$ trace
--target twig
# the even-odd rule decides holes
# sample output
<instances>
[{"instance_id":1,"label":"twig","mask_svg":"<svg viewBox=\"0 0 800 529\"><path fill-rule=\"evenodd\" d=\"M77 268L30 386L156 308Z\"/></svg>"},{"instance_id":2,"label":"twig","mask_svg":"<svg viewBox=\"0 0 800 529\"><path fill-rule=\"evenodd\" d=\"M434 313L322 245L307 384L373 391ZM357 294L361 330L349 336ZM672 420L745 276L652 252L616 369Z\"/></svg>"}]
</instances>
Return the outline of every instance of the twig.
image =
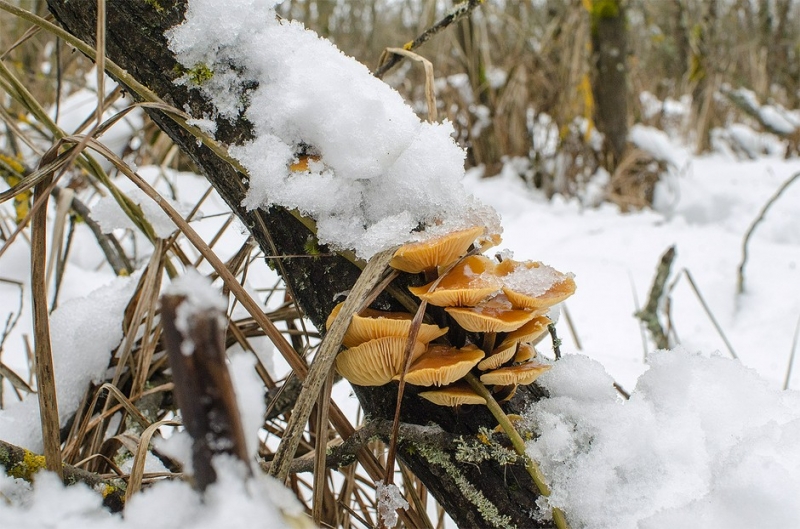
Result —
<instances>
[{"instance_id":1,"label":"twig","mask_svg":"<svg viewBox=\"0 0 800 529\"><path fill-rule=\"evenodd\" d=\"M561 310L563 314L569 331L577 350L582 351L582 344L577 333L575 325L567 306L564 302L561 307Z\"/></svg>"},{"instance_id":2,"label":"twig","mask_svg":"<svg viewBox=\"0 0 800 529\"><path fill-rule=\"evenodd\" d=\"M420 35L413 40L402 46L403 50L412 51L452 24L459 21L470 14L477 7L484 2L482 0L466 0L456 5L453 10L438 22L426 30ZM374 72L375 77L382 78L386 73L397 65L403 60L403 56L395 53L381 58L381 62Z\"/></svg>"},{"instance_id":3,"label":"twig","mask_svg":"<svg viewBox=\"0 0 800 529\"><path fill-rule=\"evenodd\" d=\"M316 430L316 446L314 452L314 468L312 498L312 518L316 526L321 525L323 515L325 482L327 477L326 466L326 457L322 447L327 443L331 392L334 374L332 369L324 381L322 389L319 394L317 403Z\"/></svg>"},{"instance_id":4,"label":"twig","mask_svg":"<svg viewBox=\"0 0 800 529\"><path fill-rule=\"evenodd\" d=\"M561 341L557 334L555 324L551 323L547 327L548 331L550 334L552 342L554 355L556 360L560 360L561 356L560 345L561 347Z\"/></svg>"},{"instance_id":5,"label":"twig","mask_svg":"<svg viewBox=\"0 0 800 529\"><path fill-rule=\"evenodd\" d=\"M691 274L685 267L682 271L685 275L708 317L715 328L731 354L732 358L737 359L739 358L718 322L717 321L695 283Z\"/></svg>"},{"instance_id":6,"label":"twig","mask_svg":"<svg viewBox=\"0 0 800 529\"><path fill-rule=\"evenodd\" d=\"M783 386L784 390L788 389L790 381L793 368L794 361L796 354L798 346L798 342L800 339L800 318L798 318L798 323L797 323L793 339L792 344L790 355L789 362Z\"/></svg>"},{"instance_id":7,"label":"twig","mask_svg":"<svg viewBox=\"0 0 800 529\"><path fill-rule=\"evenodd\" d=\"M800 177L800 172L796 172L786 181L780 187L764 206L754 221L747 230L742 247L742 259L738 268L737 294L742 294L744 291L744 270L748 257L748 244L750 239L759 223L763 220L768 210L789 186Z\"/></svg>"},{"instance_id":8,"label":"twig","mask_svg":"<svg viewBox=\"0 0 800 529\"><path fill-rule=\"evenodd\" d=\"M52 172L34 187L34 201L41 198L44 202L31 219L31 284L33 309L37 389L44 448L47 469L55 473L63 480L63 473L60 443L60 433L54 369L50 338L47 287L45 280L46 274L47 246L47 201L49 190L53 177ZM57 148L49 150L41 160L41 165L46 165L57 155Z\"/></svg>"},{"instance_id":9,"label":"twig","mask_svg":"<svg viewBox=\"0 0 800 529\"><path fill-rule=\"evenodd\" d=\"M224 345L224 313L216 309L204 309L186 314L188 304L184 295L163 295L161 301L161 311L164 340L173 374L175 397L180 408L184 426L192 438L192 463L195 488L202 491L210 484L216 481L216 473L211 463L212 457L220 453L231 454L246 463L249 459L241 421L230 375L227 369ZM147 445L149 440L143 435L142 444ZM145 431L152 433L152 425ZM128 496L134 492L136 483L133 487Z\"/></svg>"},{"instance_id":10,"label":"twig","mask_svg":"<svg viewBox=\"0 0 800 529\"><path fill-rule=\"evenodd\" d=\"M425 93L428 112L428 121L434 123L438 121L438 115L435 96L434 83L434 70L431 61L409 50L402 48L386 48L383 53L379 62L384 62L386 54L390 54L399 55L407 57L422 64L425 72Z\"/></svg>"},{"instance_id":11,"label":"twig","mask_svg":"<svg viewBox=\"0 0 800 529\"><path fill-rule=\"evenodd\" d=\"M116 275L129 274L133 272L133 267L116 239L113 235L103 233L101 227L91 216L89 208L77 197L73 196L71 204L72 209L78 214L92 232L108 262L114 271ZM57 200L62 190L60 187L54 187L52 194Z\"/></svg>"},{"instance_id":12,"label":"twig","mask_svg":"<svg viewBox=\"0 0 800 529\"><path fill-rule=\"evenodd\" d=\"M325 454L325 467L330 468L338 468L350 465L354 462L359 451L376 438L387 440L391 437L393 429L393 421L386 419L379 419L366 422L344 441L337 440L330 443L321 451ZM398 438L417 446L429 446L444 450L454 450L458 437L445 431L440 426L427 426L404 423L399 423ZM289 474L305 472L310 472L314 470L314 453L309 453L293 460L290 465ZM261 468L268 472L274 463L267 461L261 461Z\"/></svg>"},{"instance_id":13,"label":"twig","mask_svg":"<svg viewBox=\"0 0 800 529\"><path fill-rule=\"evenodd\" d=\"M392 248L379 253L371 259L359 277L326 335L303 383L303 388L285 430L285 434L276 452L273 465L269 473L283 482L287 478L291 461L299 444L301 435L323 383L332 369L335 358L338 353L352 314L360 309L364 300L381 279L396 249Z\"/></svg>"},{"instance_id":14,"label":"twig","mask_svg":"<svg viewBox=\"0 0 800 529\"><path fill-rule=\"evenodd\" d=\"M655 277L646 306L641 310L636 312L636 317L646 324L648 329L652 335L658 349L665 349L669 348L669 342L660 322L658 315L660 301L663 296L664 291L676 253L675 246L671 246L662 256Z\"/></svg>"},{"instance_id":15,"label":"twig","mask_svg":"<svg viewBox=\"0 0 800 529\"><path fill-rule=\"evenodd\" d=\"M527 471L542 496L549 497L551 492L537 463L527 455L524 441L508 417L494 398L491 393L477 377L470 373L464 377L474 391L486 400L487 407L498 422L503 430L509 437L518 455L522 457ZM552 515L557 529L568 529L568 525L564 514L558 507L552 507Z\"/></svg>"}]
</instances>

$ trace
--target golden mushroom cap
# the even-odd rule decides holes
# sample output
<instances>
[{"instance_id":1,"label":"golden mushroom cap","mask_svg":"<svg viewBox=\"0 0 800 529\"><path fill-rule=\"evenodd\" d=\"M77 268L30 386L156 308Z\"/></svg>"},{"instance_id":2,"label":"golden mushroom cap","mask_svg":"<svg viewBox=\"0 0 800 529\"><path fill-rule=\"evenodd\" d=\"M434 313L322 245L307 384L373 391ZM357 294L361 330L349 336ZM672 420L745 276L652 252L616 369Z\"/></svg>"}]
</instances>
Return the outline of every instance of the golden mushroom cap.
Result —
<instances>
[{"instance_id":1,"label":"golden mushroom cap","mask_svg":"<svg viewBox=\"0 0 800 529\"><path fill-rule=\"evenodd\" d=\"M492 353L477 364L479 370L484 371L492 369L496 369L513 358L515 355L517 347L517 343L510 343L508 344L502 345L492 351Z\"/></svg>"},{"instance_id":2,"label":"golden mushroom cap","mask_svg":"<svg viewBox=\"0 0 800 529\"><path fill-rule=\"evenodd\" d=\"M446 307L446 312L451 315L462 328L471 332L510 332L518 329L541 313L528 309L514 309L507 297L503 294L499 294L475 307Z\"/></svg>"},{"instance_id":3,"label":"golden mushroom cap","mask_svg":"<svg viewBox=\"0 0 800 529\"><path fill-rule=\"evenodd\" d=\"M538 309L548 308L564 300L573 294L576 288L573 274L560 272L551 267L540 262L527 261L521 262L509 259L499 264L496 268L496 273L504 282L503 290L515 307L519 308Z\"/></svg>"},{"instance_id":4,"label":"golden mushroom cap","mask_svg":"<svg viewBox=\"0 0 800 529\"><path fill-rule=\"evenodd\" d=\"M410 332L413 315L405 312L387 312L370 309L364 309L361 314L354 314L343 340L343 346L348 347L355 347L361 344L374 339L391 336L403 337L407 338ZM426 344L447 333L448 327L441 328L436 325L422 323L420 327L416 340ZM330 327L334 319L341 309L342 303L339 303L332 311L327 320L326 327Z\"/></svg>"},{"instance_id":5,"label":"golden mushroom cap","mask_svg":"<svg viewBox=\"0 0 800 529\"><path fill-rule=\"evenodd\" d=\"M440 278L435 290L429 291L435 281L420 287L409 287L410 291L418 297L433 305L442 307L453 306L474 306L493 294L499 292L503 285L500 279L494 274L495 264L491 259L482 255L473 255L464 259L451 269L447 274Z\"/></svg>"},{"instance_id":6,"label":"golden mushroom cap","mask_svg":"<svg viewBox=\"0 0 800 529\"><path fill-rule=\"evenodd\" d=\"M445 267L453 263L460 257L466 254L470 246L485 232L485 228L480 226L455 231L445 235L418 242L406 244L398 249L390 262L390 266L401 271L412 273L417 273L439 267Z\"/></svg>"},{"instance_id":7,"label":"golden mushroom cap","mask_svg":"<svg viewBox=\"0 0 800 529\"><path fill-rule=\"evenodd\" d=\"M465 404L479 404L486 405L485 399L476 393L466 384L454 384L435 390L420 392L419 396L436 404L442 406L457 406Z\"/></svg>"},{"instance_id":8,"label":"golden mushroom cap","mask_svg":"<svg viewBox=\"0 0 800 529\"><path fill-rule=\"evenodd\" d=\"M513 343L532 343L544 335L548 330L548 325L553 321L548 317L543 315L535 317L518 329L507 334L501 343L499 347Z\"/></svg>"},{"instance_id":9,"label":"golden mushroom cap","mask_svg":"<svg viewBox=\"0 0 800 529\"><path fill-rule=\"evenodd\" d=\"M548 364L541 364L533 362L529 362L518 365L502 368L485 373L480 378L481 382L487 385L498 385L502 386L514 384L525 385L531 384L542 374L552 367Z\"/></svg>"},{"instance_id":10,"label":"golden mushroom cap","mask_svg":"<svg viewBox=\"0 0 800 529\"><path fill-rule=\"evenodd\" d=\"M404 365L404 355L407 338L403 337L385 337L372 340L355 347L340 352L336 359L336 367L340 374L354 384L364 386L379 386L389 383L395 375L399 374ZM425 350L425 344L416 342L412 351L412 358L417 359Z\"/></svg>"},{"instance_id":11,"label":"golden mushroom cap","mask_svg":"<svg viewBox=\"0 0 800 529\"><path fill-rule=\"evenodd\" d=\"M432 345L413 363L405 377L407 383L422 386L444 386L452 383L464 377L484 356L484 351L473 345L468 345L461 349L444 345Z\"/></svg>"},{"instance_id":12,"label":"golden mushroom cap","mask_svg":"<svg viewBox=\"0 0 800 529\"><path fill-rule=\"evenodd\" d=\"M519 363L526 362L536 357L537 353L533 345L526 343L521 343L516 351L514 358L514 363Z\"/></svg>"}]
</instances>

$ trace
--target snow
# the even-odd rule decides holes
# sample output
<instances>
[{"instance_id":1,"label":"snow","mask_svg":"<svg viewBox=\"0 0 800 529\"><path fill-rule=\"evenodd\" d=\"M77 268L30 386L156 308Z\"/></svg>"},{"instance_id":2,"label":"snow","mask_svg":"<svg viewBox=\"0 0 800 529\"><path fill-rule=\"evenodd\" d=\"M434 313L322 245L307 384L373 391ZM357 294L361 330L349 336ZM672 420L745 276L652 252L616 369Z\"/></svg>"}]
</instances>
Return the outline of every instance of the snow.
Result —
<instances>
[{"instance_id":1,"label":"snow","mask_svg":"<svg viewBox=\"0 0 800 529\"><path fill-rule=\"evenodd\" d=\"M800 446L792 440L800 431L800 393L782 391L734 360L677 350L657 352L649 358L650 368L640 379L629 401L623 401L611 387L611 380L600 364L580 355L567 356L539 379L552 396L533 405L526 416L541 437L528 443L528 454L540 463L553 491L549 504L563 508L573 528L648 528L699 527L726 529L758 527L791 527L800 519L800 507L793 495L800 487Z\"/></svg>"},{"instance_id":2,"label":"snow","mask_svg":"<svg viewBox=\"0 0 800 529\"><path fill-rule=\"evenodd\" d=\"M124 518L110 513L101 507L102 497L81 483L65 489L54 475L46 472L38 475L31 494L22 500L6 496L10 501L0 502L0 519L5 527L25 529L64 529L76 527L90 527L94 529L136 529L144 527L155 529L170 529L178 527L190 527L194 529L216 529L222 527L252 527L254 519L262 527L310 527L299 504L291 492L272 478L265 476L242 480L241 463L220 456L215 461L218 481L207 489L203 499L186 482L176 481L162 481L133 496L126 506ZM0 493L5 494L6 490L13 490L14 480L0 473Z\"/></svg>"},{"instance_id":3,"label":"snow","mask_svg":"<svg viewBox=\"0 0 800 529\"><path fill-rule=\"evenodd\" d=\"M278 204L314 217L320 242L341 249L354 249L359 257L368 258L383 249L411 240L419 226L442 225L455 229L481 223L496 228L497 216L465 194L461 183L465 153L453 140L454 129L450 123L423 123L397 92L370 74L368 69L298 23L277 20L271 4L244 0L223 4L210 0L191 2L184 23L169 32L170 46L187 70L204 66L214 74L197 87L215 103L218 118L234 119L242 110L242 100L250 101L244 115L254 126L258 138L244 145L232 147L229 152L247 168L251 179L244 205L250 209ZM303 172L292 172L289 168L301 144L308 145L321 156L322 163ZM257 88L244 87L241 74L258 82ZM187 76L180 82L191 83Z\"/></svg>"},{"instance_id":4,"label":"snow","mask_svg":"<svg viewBox=\"0 0 800 529\"><path fill-rule=\"evenodd\" d=\"M136 285L135 277L115 279L111 284L98 288L85 297L72 299L64 303L52 313L50 323L51 342L60 419L62 426L78 407L89 383L101 381L106 371L112 353L123 337L122 320L124 311ZM0 439L29 449L40 454L43 448L38 401L35 395L28 395L23 401L11 401L0 412Z\"/></svg>"},{"instance_id":5,"label":"snow","mask_svg":"<svg viewBox=\"0 0 800 529\"><path fill-rule=\"evenodd\" d=\"M387 484L382 481L376 483L376 493L378 501L378 514L384 525L388 528L392 528L396 526L399 518L397 512L398 509L408 509L409 505L396 485L392 484Z\"/></svg>"},{"instance_id":6,"label":"snow","mask_svg":"<svg viewBox=\"0 0 800 529\"><path fill-rule=\"evenodd\" d=\"M680 168L684 166L687 154L683 149L677 148L666 133L655 128L639 124L632 126L629 132L629 140L638 147L650 154L656 159L667 163L671 165L675 168Z\"/></svg>"},{"instance_id":7,"label":"snow","mask_svg":"<svg viewBox=\"0 0 800 529\"><path fill-rule=\"evenodd\" d=\"M228 304L218 289L214 288L210 279L202 275L194 269L186 269L185 274L175 279L165 291L165 295L180 296L185 298L177 307L175 317L175 326L186 338L181 344L181 353L188 356L194 353L195 345L191 338L190 330L191 318L202 315L214 315L220 328L224 328L225 321L223 316Z\"/></svg>"},{"instance_id":8,"label":"snow","mask_svg":"<svg viewBox=\"0 0 800 529\"><path fill-rule=\"evenodd\" d=\"M166 239L177 229L174 223L157 203L138 188L130 188L124 192L130 198L132 202L140 207L145 219L149 220L157 237ZM113 196L109 195L102 198L91 207L91 216L100 226L104 233L110 233L117 229L136 229L135 224L123 211ZM167 198L163 198L182 214L188 214L188 210Z\"/></svg>"}]
</instances>

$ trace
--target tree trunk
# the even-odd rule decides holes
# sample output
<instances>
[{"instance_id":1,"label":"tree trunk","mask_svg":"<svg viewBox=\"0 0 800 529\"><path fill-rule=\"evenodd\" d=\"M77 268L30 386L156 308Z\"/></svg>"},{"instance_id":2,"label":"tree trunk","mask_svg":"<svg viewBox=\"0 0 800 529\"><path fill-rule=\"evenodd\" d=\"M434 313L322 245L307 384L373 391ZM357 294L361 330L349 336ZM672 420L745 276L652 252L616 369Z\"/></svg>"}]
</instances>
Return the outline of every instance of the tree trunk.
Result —
<instances>
[{"instance_id":1,"label":"tree trunk","mask_svg":"<svg viewBox=\"0 0 800 529\"><path fill-rule=\"evenodd\" d=\"M492 460L478 464L457 462L452 454L400 442L398 456L422 481L460 527L550 527L549 523L535 521L537 490L521 464L503 466ZM209 115L209 104L196 92L172 83L182 70L165 44L164 31L182 22L186 6L185 0L130 0L109 3L107 17L107 57L122 67L166 101L180 109L188 108L193 116ZM245 187L241 184L244 177L159 111L148 109L150 116L193 160L231 208L248 228L267 255L304 255L310 232L283 208L273 207L268 210L247 211L241 206ZM323 329L325 320L334 305L334 294L350 289L360 273L359 268L339 256L325 257L325 249L316 259L283 257L284 279L300 306L318 328ZM467 413L434 405L416 396L413 387L407 386L402 417L403 422L425 425L433 421L448 432L474 438L480 427L494 428L495 422L486 409L478 408ZM96 0L48 0L49 7L59 22L74 35L94 45ZM367 415L376 418L392 419L394 413L397 385L392 384L377 388L355 387L355 391ZM220 119L215 137L224 144L239 144L252 137L252 126L241 117L234 125ZM541 397L541 391L532 386L520 390L508 406L508 413L518 412L534 399ZM421 279L404 276L402 282Z\"/></svg>"},{"instance_id":2,"label":"tree trunk","mask_svg":"<svg viewBox=\"0 0 800 529\"><path fill-rule=\"evenodd\" d=\"M622 0L593 0L591 11L591 31L595 70L593 89L596 105L596 118L598 130L605 135L608 153L612 156L607 168L612 172L621 158L626 146L628 129L627 124L627 32Z\"/></svg>"}]
</instances>

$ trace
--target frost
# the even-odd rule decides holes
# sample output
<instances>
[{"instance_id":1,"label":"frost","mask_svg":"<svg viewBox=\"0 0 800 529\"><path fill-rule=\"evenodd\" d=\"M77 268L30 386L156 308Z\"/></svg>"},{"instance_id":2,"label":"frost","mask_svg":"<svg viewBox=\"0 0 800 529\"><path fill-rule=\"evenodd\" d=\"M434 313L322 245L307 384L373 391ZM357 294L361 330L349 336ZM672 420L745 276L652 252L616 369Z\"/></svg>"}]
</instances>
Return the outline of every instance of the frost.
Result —
<instances>
[{"instance_id":1,"label":"frost","mask_svg":"<svg viewBox=\"0 0 800 529\"><path fill-rule=\"evenodd\" d=\"M529 268L523 265L516 267L514 271L503 277L504 285L514 291L528 296L535 297L542 296L552 287L557 284L575 276L570 273L563 273L547 265L537 263L538 266L533 266Z\"/></svg>"},{"instance_id":2,"label":"frost","mask_svg":"<svg viewBox=\"0 0 800 529\"><path fill-rule=\"evenodd\" d=\"M378 512L379 518L387 528L392 528L396 526L398 521L398 516L396 511L401 508L405 510L409 508L409 503L403 498L401 493L397 486L393 484L386 484L381 481L376 483L376 491L378 503Z\"/></svg>"},{"instance_id":3,"label":"frost","mask_svg":"<svg viewBox=\"0 0 800 529\"><path fill-rule=\"evenodd\" d=\"M486 225L494 232L500 232L498 215L467 194L462 185L465 154L452 138L453 128L449 122L433 124L421 121L397 92L370 74L367 68L299 24L277 19L271 3L246 0L221 4L211 0L192 0L184 23L168 32L171 48L187 70L203 66L214 73L201 83L192 84L188 76L182 81L201 91L215 103L218 118L236 119L241 111L254 126L256 138L229 151L248 169L251 184L242 205L250 209L277 204L315 218L320 242L341 249L353 249L364 259L383 249L410 240L420 227L437 225L451 231L469 225ZM320 156L321 163L311 164L308 171L294 172L288 168L304 145ZM243 85L243 78L258 81L255 88Z\"/></svg>"}]
</instances>

